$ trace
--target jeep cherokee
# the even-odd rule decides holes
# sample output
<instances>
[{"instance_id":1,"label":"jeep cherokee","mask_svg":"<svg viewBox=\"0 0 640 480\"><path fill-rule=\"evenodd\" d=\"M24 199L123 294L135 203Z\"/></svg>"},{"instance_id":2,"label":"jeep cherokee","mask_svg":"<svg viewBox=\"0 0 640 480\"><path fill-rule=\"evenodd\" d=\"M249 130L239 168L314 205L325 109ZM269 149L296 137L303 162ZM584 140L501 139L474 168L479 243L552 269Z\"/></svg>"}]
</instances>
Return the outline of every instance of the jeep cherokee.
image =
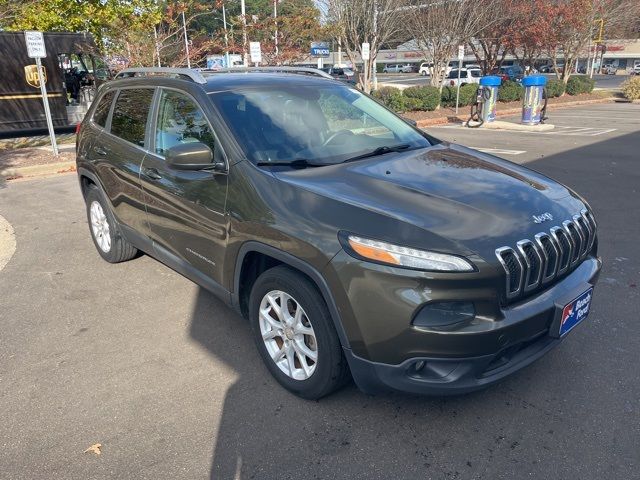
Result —
<instances>
[{"instance_id":1,"label":"jeep cherokee","mask_svg":"<svg viewBox=\"0 0 640 480\"><path fill-rule=\"evenodd\" d=\"M594 215L585 201L570 189L532 170L476 150L438 140L411 125L360 91L311 70L282 68L211 73L182 69L141 69L125 71L102 87L77 134L77 169L86 205L91 235L99 254L108 262L122 262L143 251L217 295L249 320L260 355L276 381L304 398L319 398L337 389L351 377L364 392L387 390L434 394L464 393L492 384L544 355L587 315L600 266Z\"/></svg>"}]
</instances>

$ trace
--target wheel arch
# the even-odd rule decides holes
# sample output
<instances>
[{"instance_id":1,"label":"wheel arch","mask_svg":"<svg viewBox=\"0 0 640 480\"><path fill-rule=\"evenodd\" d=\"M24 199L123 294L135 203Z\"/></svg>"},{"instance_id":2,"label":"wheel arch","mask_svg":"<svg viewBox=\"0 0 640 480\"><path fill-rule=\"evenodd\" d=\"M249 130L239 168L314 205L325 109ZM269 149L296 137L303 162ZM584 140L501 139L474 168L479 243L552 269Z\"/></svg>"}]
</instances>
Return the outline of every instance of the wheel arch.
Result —
<instances>
[{"instance_id":1,"label":"wheel arch","mask_svg":"<svg viewBox=\"0 0 640 480\"><path fill-rule=\"evenodd\" d=\"M349 342L342 324L338 309L329 287L323 276L316 268L305 261L275 247L255 241L247 241L240 247L235 264L232 299L233 306L246 317L247 315L245 301L255 280L265 270L277 265L285 265L305 275L317 288L324 300L329 310L333 324L343 347L349 348ZM251 260L257 258L263 263L257 265Z\"/></svg>"},{"instance_id":2,"label":"wheel arch","mask_svg":"<svg viewBox=\"0 0 640 480\"><path fill-rule=\"evenodd\" d=\"M95 174L84 168L80 167L77 172L81 190L83 197L87 198L86 197L87 192L90 185L94 185L98 188L104 193L104 189L101 182Z\"/></svg>"}]
</instances>

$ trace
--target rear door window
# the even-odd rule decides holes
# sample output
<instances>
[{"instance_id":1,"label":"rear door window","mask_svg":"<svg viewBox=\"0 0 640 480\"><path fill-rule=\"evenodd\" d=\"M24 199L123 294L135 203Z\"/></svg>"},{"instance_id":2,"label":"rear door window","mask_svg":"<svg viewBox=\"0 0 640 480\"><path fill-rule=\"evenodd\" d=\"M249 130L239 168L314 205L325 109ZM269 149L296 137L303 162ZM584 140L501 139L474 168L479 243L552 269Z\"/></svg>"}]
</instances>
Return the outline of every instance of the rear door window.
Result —
<instances>
[{"instance_id":1,"label":"rear door window","mask_svg":"<svg viewBox=\"0 0 640 480\"><path fill-rule=\"evenodd\" d=\"M145 142L145 134L147 119L154 92L150 87L145 89L127 89L121 90L117 98L113 113L111 125L111 133L121 138L138 146L144 146Z\"/></svg>"},{"instance_id":2,"label":"rear door window","mask_svg":"<svg viewBox=\"0 0 640 480\"><path fill-rule=\"evenodd\" d=\"M115 93L114 91L110 91L103 95L98 104L94 113L93 120L96 124L104 128L106 125L108 117L111 107Z\"/></svg>"}]
</instances>

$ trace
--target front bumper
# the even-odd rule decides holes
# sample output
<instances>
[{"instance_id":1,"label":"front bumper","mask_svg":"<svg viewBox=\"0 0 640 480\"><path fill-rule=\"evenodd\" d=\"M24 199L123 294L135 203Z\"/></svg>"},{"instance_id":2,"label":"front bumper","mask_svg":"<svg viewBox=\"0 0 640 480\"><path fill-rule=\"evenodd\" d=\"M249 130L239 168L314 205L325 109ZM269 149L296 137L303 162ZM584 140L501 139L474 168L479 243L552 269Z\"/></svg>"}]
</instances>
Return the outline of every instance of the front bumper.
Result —
<instances>
[{"instance_id":1,"label":"front bumper","mask_svg":"<svg viewBox=\"0 0 640 480\"><path fill-rule=\"evenodd\" d=\"M544 291L515 304L500 307L494 298L495 313L454 331L428 331L410 326L411 312L408 308L403 316L383 318L387 330L371 332L367 325L381 325L380 315L373 315L370 304L366 307L371 314L364 319L354 310L354 318L360 318L349 348L344 349L356 384L365 392L372 393L389 390L438 395L467 393L490 385L526 366L542 356L562 341L550 333L559 299L565 299L570 292L583 291L596 283L601 266L600 258L590 256L570 274ZM385 290L408 299L407 291L397 285L390 290L387 282ZM384 317L384 299L379 299L373 304ZM384 270L373 266L377 273L366 272L370 276L382 275L386 279ZM356 294L357 288L348 290L350 298ZM397 310L402 304L396 300L392 306ZM453 298L463 300L458 291ZM489 301L490 297L473 301ZM475 287L472 292L484 291ZM421 288L430 283L427 279ZM371 285L371 277L367 283Z\"/></svg>"}]
</instances>

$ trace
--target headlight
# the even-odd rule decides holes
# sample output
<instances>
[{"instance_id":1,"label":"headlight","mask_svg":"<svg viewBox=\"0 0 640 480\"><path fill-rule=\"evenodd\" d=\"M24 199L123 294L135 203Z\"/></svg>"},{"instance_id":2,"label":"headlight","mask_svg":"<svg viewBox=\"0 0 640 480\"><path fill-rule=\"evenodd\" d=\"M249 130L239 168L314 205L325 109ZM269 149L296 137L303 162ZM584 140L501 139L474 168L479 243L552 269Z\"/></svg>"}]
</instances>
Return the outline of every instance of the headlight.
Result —
<instances>
[{"instance_id":1,"label":"headlight","mask_svg":"<svg viewBox=\"0 0 640 480\"><path fill-rule=\"evenodd\" d=\"M474 266L468 261L462 257L400 246L380 241L368 239L349 234L346 239L351 250L360 257L376 262L396 266L424 270L454 272L470 272L475 270Z\"/></svg>"}]
</instances>

